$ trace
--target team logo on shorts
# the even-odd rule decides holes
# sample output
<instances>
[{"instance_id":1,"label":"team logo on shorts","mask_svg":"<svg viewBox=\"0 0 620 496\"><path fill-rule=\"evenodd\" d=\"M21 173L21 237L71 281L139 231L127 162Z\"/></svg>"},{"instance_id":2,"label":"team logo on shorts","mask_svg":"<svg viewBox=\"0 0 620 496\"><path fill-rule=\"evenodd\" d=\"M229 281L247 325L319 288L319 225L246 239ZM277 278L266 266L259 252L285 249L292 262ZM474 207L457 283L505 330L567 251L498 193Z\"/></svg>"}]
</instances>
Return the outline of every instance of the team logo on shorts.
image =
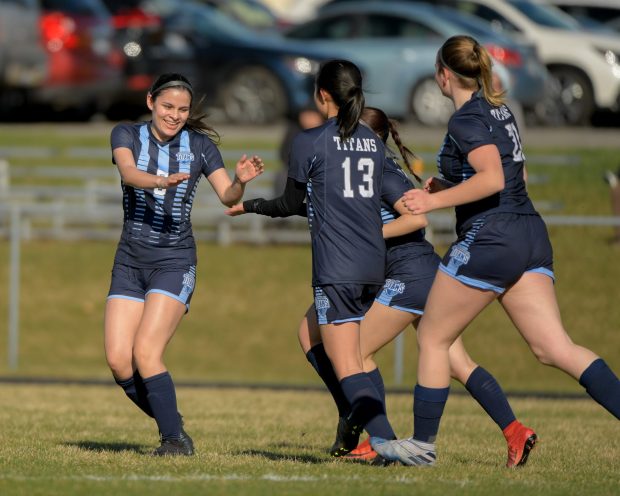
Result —
<instances>
[{"instance_id":1,"label":"team logo on shorts","mask_svg":"<svg viewBox=\"0 0 620 496\"><path fill-rule=\"evenodd\" d=\"M455 273L461 265L467 264L470 258L470 253L465 246L461 245L453 245L450 255L450 261L447 268Z\"/></svg>"},{"instance_id":2,"label":"team logo on shorts","mask_svg":"<svg viewBox=\"0 0 620 496\"><path fill-rule=\"evenodd\" d=\"M187 286L190 290L193 289L195 282L195 278L193 274L191 273L185 273L183 277L183 286Z\"/></svg>"},{"instance_id":3,"label":"team logo on shorts","mask_svg":"<svg viewBox=\"0 0 620 496\"><path fill-rule=\"evenodd\" d=\"M398 280L390 279L386 279L382 290L378 298L379 302L387 306L389 306L391 302L392 298L399 294L403 294L405 290L406 284Z\"/></svg>"},{"instance_id":4,"label":"team logo on shorts","mask_svg":"<svg viewBox=\"0 0 620 496\"><path fill-rule=\"evenodd\" d=\"M315 305L317 312L317 316L320 323L326 323L327 319L327 312L330 307L330 303L328 297L324 295L323 291L319 287L315 291Z\"/></svg>"},{"instance_id":5,"label":"team logo on shorts","mask_svg":"<svg viewBox=\"0 0 620 496\"><path fill-rule=\"evenodd\" d=\"M404 292L405 288L405 283L398 280L391 279L387 279L384 284L383 293L384 293L391 298L395 296Z\"/></svg>"}]
</instances>

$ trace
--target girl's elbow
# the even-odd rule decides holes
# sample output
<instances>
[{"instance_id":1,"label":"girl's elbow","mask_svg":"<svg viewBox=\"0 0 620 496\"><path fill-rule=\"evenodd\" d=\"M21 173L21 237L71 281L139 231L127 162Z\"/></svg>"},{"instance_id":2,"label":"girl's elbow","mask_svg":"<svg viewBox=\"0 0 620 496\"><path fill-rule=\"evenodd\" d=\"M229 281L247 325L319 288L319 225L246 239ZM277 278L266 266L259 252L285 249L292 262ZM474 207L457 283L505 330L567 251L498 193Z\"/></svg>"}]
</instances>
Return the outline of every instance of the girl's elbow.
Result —
<instances>
[{"instance_id":1,"label":"girl's elbow","mask_svg":"<svg viewBox=\"0 0 620 496\"><path fill-rule=\"evenodd\" d=\"M505 188L505 179L503 174L501 175L496 177L494 183L493 181L493 185L494 193L498 193L504 190Z\"/></svg>"}]
</instances>

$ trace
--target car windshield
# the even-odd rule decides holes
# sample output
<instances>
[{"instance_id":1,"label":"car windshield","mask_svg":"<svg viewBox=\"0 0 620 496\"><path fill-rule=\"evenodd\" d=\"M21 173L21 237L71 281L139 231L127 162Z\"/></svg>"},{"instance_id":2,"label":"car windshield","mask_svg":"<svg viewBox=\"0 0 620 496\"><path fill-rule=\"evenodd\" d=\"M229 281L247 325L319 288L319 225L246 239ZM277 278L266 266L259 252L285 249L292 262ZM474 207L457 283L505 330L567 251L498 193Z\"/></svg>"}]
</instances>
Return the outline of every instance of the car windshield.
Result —
<instances>
[{"instance_id":1,"label":"car windshield","mask_svg":"<svg viewBox=\"0 0 620 496\"><path fill-rule=\"evenodd\" d=\"M489 23L481 20L477 17L446 7L437 7L442 16L452 23L457 25L461 28L464 28L470 34L475 37L479 37L481 38L488 37L490 33L489 28Z\"/></svg>"},{"instance_id":2,"label":"car windshield","mask_svg":"<svg viewBox=\"0 0 620 496\"><path fill-rule=\"evenodd\" d=\"M579 23L569 16L551 7L526 0L510 0L510 4L512 5L534 22L540 25L552 28L570 30L579 30Z\"/></svg>"},{"instance_id":3,"label":"car windshield","mask_svg":"<svg viewBox=\"0 0 620 496\"><path fill-rule=\"evenodd\" d=\"M230 16L212 7L205 5L186 4L183 9L178 10L175 15L171 16L168 20L168 26L172 29L178 29L182 31L188 31L196 33L211 39L217 38L230 39L252 39L254 35L247 27L231 18Z\"/></svg>"}]
</instances>

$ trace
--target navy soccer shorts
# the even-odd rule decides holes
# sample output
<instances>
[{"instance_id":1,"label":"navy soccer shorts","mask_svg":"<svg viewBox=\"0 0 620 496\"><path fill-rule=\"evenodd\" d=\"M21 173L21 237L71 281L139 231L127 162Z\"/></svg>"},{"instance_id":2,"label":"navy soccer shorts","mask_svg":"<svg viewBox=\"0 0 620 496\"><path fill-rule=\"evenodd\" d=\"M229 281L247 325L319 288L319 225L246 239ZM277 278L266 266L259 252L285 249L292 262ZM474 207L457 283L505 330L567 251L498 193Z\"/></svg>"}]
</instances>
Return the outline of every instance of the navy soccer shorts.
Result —
<instances>
[{"instance_id":1,"label":"navy soccer shorts","mask_svg":"<svg viewBox=\"0 0 620 496\"><path fill-rule=\"evenodd\" d=\"M537 215L525 215L509 213L497 213L474 220L469 227L463 231L444 257L440 265L439 270L470 286L493 291L500 294L516 282L525 272L539 272L554 279L553 268L553 254L546 227L541 217Z\"/></svg>"},{"instance_id":2,"label":"navy soccer shorts","mask_svg":"<svg viewBox=\"0 0 620 496\"><path fill-rule=\"evenodd\" d=\"M195 265L179 268L139 268L118 264L114 264L112 271L112 276L108 299L115 298L120 298L143 302L149 293L157 293L166 295L184 304L188 310L195 286L196 270Z\"/></svg>"},{"instance_id":3,"label":"navy soccer shorts","mask_svg":"<svg viewBox=\"0 0 620 496\"><path fill-rule=\"evenodd\" d=\"M422 315L430 289L434 280L440 259L436 253L431 253L409 258L405 258L397 264L390 264L384 285L375 301L386 306L406 312Z\"/></svg>"},{"instance_id":4,"label":"navy soccer shorts","mask_svg":"<svg viewBox=\"0 0 620 496\"><path fill-rule=\"evenodd\" d=\"M365 314L372 304L378 291L382 287L378 285L347 284L318 286L314 287L314 301L318 324L322 325L329 324L335 324L363 320Z\"/></svg>"},{"instance_id":5,"label":"navy soccer shorts","mask_svg":"<svg viewBox=\"0 0 620 496\"><path fill-rule=\"evenodd\" d=\"M375 301L391 308L419 315L423 315L427 297L435 278L440 260L436 253L418 256L410 260L404 260L402 265L406 265L406 271L401 270L393 272L388 270L385 282Z\"/></svg>"}]
</instances>

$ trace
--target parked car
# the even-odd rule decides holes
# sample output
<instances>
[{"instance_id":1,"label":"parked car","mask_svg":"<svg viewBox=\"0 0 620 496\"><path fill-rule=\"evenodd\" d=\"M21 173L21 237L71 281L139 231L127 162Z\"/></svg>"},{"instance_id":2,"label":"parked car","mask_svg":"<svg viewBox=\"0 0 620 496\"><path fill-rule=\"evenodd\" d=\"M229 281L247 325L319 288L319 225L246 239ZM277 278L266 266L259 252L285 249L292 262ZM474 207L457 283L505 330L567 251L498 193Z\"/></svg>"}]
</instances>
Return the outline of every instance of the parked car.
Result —
<instances>
[{"instance_id":1,"label":"parked car","mask_svg":"<svg viewBox=\"0 0 620 496\"><path fill-rule=\"evenodd\" d=\"M166 37L174 37L176 46L184 46L183 54L174 54L164 43L156 45L157 50L150 49L150 75L173 71L183 73L191 80L197 94L206 96L204 104L212 109L221 111L226 119L233 122L262 123L275 121L308 105L312 100L314 77L321 62L335 57L334 53L328 53L282 37L276 32L263 33L250 29L219 9L202 3L185 0L157 0L148 2L150 12L155 12L161 17Z\"/></svg>"},{"instance_id":2,"label":"parked car","mask_svg":"<svg viewBox=\"0 0 620 496\"><path fill-rule=\"evenodd\" d=\"M114 94L122 83L122 68L123 60L114 42L110 14L99 0L39 0L40 14L39 27L43 45L47 53L49 68L45 82L31 91L32 102L50 107L53 111L71 111L76 118L87 119L108 106Z\"/></svg>"},{"instance_id":3,"label":"parked car","mask_svg":"<svg viewBox=\"0 0 620 496\"><path fill-rule=\"evenodd\" d=\"M558 9L539 1L523 0L433 0L433 2L450 6L475 15L489 22L498 31L535 43L541 59L548 69L552 77L549 97L539 109L541 119L559 124L582 125L590 123L595 109L618 112L620 108L620 37L583 30L575 20Z\"/></svg>"},{"instance_id":4,"label":"parked car","mask_svg":"<svg viewBox=\"0 0 620 496\"><path fill-rule=\"evenodd\" d=\"M276 30L280 30L286 27L290 27L290 24L278 16L264 3L260 0L198 0L201 2L216 8L229 15L239 22L253 29L261 31Z\"/></svg>"},{"instance_id":5,"label":"parked car","mask_svg":"<svg viewBox=\"0 0 620 496\"><path fill-rule=\"evenodd\" d=\"M344 53L364 70L368 104L379 107L393 117L406 118L412 115L427 126L445 124L453 111L450 101L442 96L434 80L436 53L445 39L453 35L463 33L472 35L485 45L493 57L505 67L509 76L504 82L511 97L527 108L533 108L544 96L547 71L538 59L534 48L530 45L520 44L505 36L495 34L484 22L451 9L410 2L396 2L359 1L338 3L323 7L318 17L295 27L285 33L287 37L302 41L310 46Z\"/></svg>"},{"instance_id":6,"label":"parked car","mask_svg":"<svg viewBox=\"0 0 620 496\"><path fill-rule=\"evenodd\" d=\"M43 84L47 77L48 69L48 58L43 46L41 32L39 28L40 11L37 0L3 0L0 4L0 114L6 115L25 104L31 90Z\"/></svg>"},{"instance_id":7,"label":"parked car","mask_svg":"<svg viewBox=\"0 0 620 496\"><path fill-rule=\"evenodd\" d=\"M192 63L194 52L188 40L184 37L167 29L164 24L164 18L179 7L175 1L115 0L103 0L112 17L112 22L115 32L115 41L122 51L124 59L123 84L114 95L111 103L106 110L107 117L112 120L127 119L135 119L146 112L146 93L159 74L166 71L166 67L172 64L177 68L183 65Z\"/></svg>"},{"instance_id":8,"label":"parked car","mask_svg":"<svg viewBox=\"0 0 620 496\"><path fill-rule=\"evenodd\" d=\"M596 26L602 26L620 35L620 0L546 0L549 4L554 5L578 20L582 25L587 27Z\"/></svg>"}]
</instances>

